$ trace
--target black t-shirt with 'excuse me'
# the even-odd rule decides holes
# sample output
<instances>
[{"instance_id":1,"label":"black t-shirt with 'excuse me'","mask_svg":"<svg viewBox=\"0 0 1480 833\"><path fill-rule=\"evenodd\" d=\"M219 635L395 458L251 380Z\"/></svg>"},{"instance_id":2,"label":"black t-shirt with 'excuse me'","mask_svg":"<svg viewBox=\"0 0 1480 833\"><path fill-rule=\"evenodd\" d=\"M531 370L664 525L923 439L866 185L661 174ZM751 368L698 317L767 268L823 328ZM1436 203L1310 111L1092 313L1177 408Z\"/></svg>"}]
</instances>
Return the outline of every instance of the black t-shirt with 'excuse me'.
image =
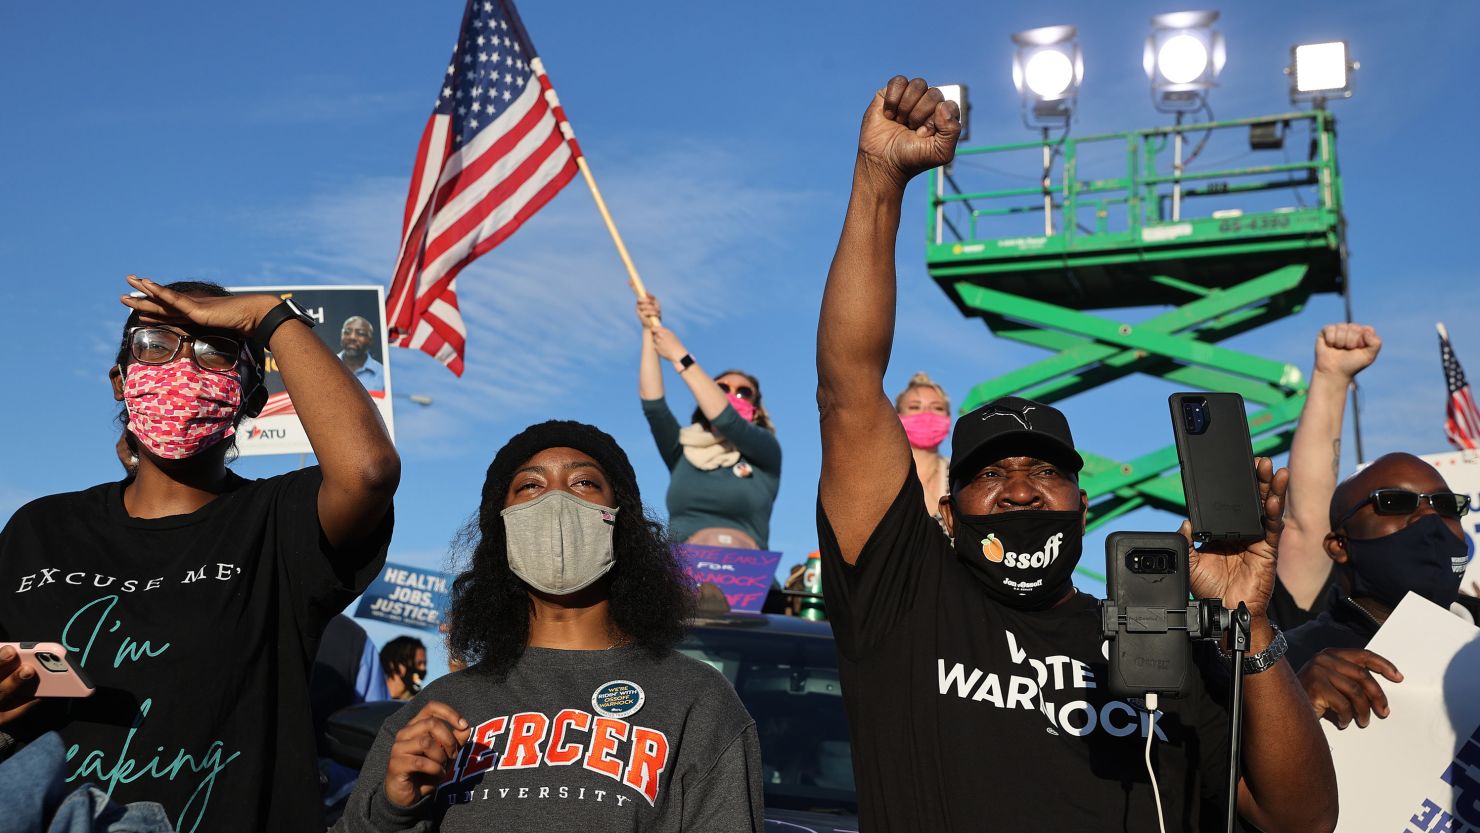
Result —
<instances>
[{"instance_id":1,"label":"black t-shirt with 'excuse me'","mask_svg":"<svg viewBox=\"0 0 1480 833\"><path fill-rule=\"evenodd\" d=\"M827 610L839 646L844 702L849 717L862 831L958 831L1142 833L1157 830L1155 801L1143 760L1146 733L1151 724L1142 704L1110 698L1098 600L1081 593L1055 608L1037 612L1013 610L989 597L980 578L958 558L938 523L925 513L913 469L894 502L871 535L855 565L843 562L834 533L819 505L819 529ZM1161 700L1152 750L1168 831L1199 830L1201 818L1219 819L1225 803L1228 743L1227 713L1197 679L1186 697Z\"/></svg>"},{"instance_id":2,"label":"black t-shirt with 'excuse me'","mask_svg":"<svg viewBox=\"0 0 1480 833\"><path fill-rule=\"evenodd\" d=\"M283 476L251 481L234 476L228 490L194 513L153 519L130 518L123 505L123 482L41 498L19 509L0 533L0 640L62 642L98 689L89 699L49 700L27 715L17 734L58 730L68 752L66 775L73 786L90 781L119 801L158 801L182 833L323 831L308 685L309 668L325 624L372 580L385 558L392 526L391 515L355 546L332 550L322 536L316 511L321 472L314 466Z\"/></svg>"}]
</instances>

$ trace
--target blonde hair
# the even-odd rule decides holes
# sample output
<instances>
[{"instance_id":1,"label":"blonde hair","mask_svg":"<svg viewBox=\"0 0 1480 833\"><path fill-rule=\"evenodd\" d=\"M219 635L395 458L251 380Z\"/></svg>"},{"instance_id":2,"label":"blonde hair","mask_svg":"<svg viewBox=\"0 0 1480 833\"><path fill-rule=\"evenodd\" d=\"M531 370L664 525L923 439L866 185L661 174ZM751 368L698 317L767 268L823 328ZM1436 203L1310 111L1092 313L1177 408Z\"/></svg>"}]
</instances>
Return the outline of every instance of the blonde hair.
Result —
<instances>
[{"instance_id":1,"label":"blonde hair","mask_svg":"<svg viewBox=\"0 0 1480 833\"><path fill-rule=\"evenodd\" d=\"M898 394L895 399L896 413L902 410L904 397L911 391L917 388L927 388L933 390L945 401L947 414L951 413L951 405L949 396L941 385L929 377L927 373L921 371L915 373L909 380L905 389Z\"/></svg>"}]
</instances>

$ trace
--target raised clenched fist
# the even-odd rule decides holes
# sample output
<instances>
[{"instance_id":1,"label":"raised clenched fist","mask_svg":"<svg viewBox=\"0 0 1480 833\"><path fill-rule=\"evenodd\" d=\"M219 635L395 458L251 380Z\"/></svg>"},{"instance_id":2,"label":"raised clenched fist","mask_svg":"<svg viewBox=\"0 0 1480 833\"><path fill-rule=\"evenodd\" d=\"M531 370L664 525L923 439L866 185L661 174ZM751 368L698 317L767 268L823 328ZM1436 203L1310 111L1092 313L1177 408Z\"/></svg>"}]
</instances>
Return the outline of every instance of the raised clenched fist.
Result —
<instances>
[{"instance_id":1,"label":"raised clenched fist","mask_svg":"<svg viewBox=\"0 0 1480 833\"><path fill-rule=\"evenodd\" d=\"M931 87L921 77L909 81L903 76L894 76L884 89L876 93L865 114L860 133L859 149L861 170L902 188L916 174L952 161L960 132L960 114L956 104L945 101L939 90Z\"/></svg>"},{"instance_id":2,"label":"raised clenched fist","mask_svg":"<svg viewBox=\"0 0 1480 833\"><path fill-rule=\"evenodd\" d=\"M1324 326L1316 339L1315 358L1315 371L1333 373L1351 379L1374 362L1383 344L1373 327L1354 323L1343 323Z\"/></svg>"}]
</instances>

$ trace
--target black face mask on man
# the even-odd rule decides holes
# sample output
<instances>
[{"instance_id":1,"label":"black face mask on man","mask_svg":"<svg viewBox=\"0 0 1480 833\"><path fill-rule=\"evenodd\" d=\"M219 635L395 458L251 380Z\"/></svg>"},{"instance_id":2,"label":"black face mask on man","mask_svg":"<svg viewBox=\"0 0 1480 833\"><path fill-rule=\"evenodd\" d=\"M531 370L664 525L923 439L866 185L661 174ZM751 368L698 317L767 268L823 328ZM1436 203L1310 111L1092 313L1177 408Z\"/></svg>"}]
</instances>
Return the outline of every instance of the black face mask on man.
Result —
<instances>
[{"instance_id":1,"label":"black face mask on man","mask_svg":"<svg viewBox=\"0 0 1480 833\"><path fill-rule=\"evenodd\" d=\"M1457 600L1460 584L1469 558L1467 542L1453 533L1439 515L1427 515L1391 534L1371 539L1346 538L1346 546L1353 575L1352 597L1373 599L1389 607L1396 607L1406 593L1411 591L1446 609Z\"/></svg>"},{"instance_id":2,"label":"black face mask on man","mask_svg":"<svg viewBox=\"0 0 1480 833\"><path fill-rule=\"evenodd\" d=\"M404 667L399 675L399 679L408 696L413 697L421 691L422 673L418 668Z\"/></svg>"},{"instance_id":3,"label":"black face mask on man","mask_svg":"<svg viewBox=\"0 0 1480 833\"><path fill-rule=\"evenodd\" d=\"M1007 606L1024 610L1041 610L1053 606L1070 591L1072 574L1082 555L1083 537L1083 519L1080 511L1018 510L984 515L968 515L955 512L954 546L957 555L984 584L989 594Z\"/></svg>"}]
</instances>

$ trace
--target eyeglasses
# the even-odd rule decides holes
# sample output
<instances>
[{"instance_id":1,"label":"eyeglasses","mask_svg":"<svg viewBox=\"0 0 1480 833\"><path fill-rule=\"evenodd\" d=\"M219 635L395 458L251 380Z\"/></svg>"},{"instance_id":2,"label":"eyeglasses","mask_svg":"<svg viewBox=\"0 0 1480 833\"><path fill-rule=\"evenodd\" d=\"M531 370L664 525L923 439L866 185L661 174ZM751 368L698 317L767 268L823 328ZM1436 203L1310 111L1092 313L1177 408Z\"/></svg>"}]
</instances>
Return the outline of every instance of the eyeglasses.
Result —
<instances>
[{"instance_id":1,"label":"eyeglasses","mask_svg":"<svg viewBox=\"0 0 1480 833\"><path fill-rule=\"evenodd\" d=\"M1467 514L1470 507L1468 495L1450 492L1421 493L1400 489L1379 489L1371 492L1367 498L1357 504L1342 517L1335 526L1340 527L1366 505L1371 504L1375 513L1381 515L1409 515L1418 510L1421 500L1426 501L1438 515L1450 518L1458 518Z\"/></svg>"},{"instance_id":2,"label":"eyeglasses","mask_svg":"<svg viewBox=\"0 0 1480 833\"><path fill-rule=\"evenodd\" d=\"M748 401L753 401L755 396L755 391L752 387L745 385L739 385L734 388L733 392L738 398ZM718 386L724 393L728 394L732 392L731 388L728 384L721 382L717 382Z\"/></svg>"},{"instance_id":3,"label":"eyeglasses","mask_svg":"<svg viewBox=\"0 0 1480 833\"><path fill-rule=\"evenodd\" d=\"M149 365L162 365L175 361L186 341L193 343L191 354L195 364L203 370L225 374L235 369L243 351L241 343L232 338L216 335L193 336L158 327L135 327L128 331L128 341L131 357L138 363Z\"/></svg>"}]
</instances>

